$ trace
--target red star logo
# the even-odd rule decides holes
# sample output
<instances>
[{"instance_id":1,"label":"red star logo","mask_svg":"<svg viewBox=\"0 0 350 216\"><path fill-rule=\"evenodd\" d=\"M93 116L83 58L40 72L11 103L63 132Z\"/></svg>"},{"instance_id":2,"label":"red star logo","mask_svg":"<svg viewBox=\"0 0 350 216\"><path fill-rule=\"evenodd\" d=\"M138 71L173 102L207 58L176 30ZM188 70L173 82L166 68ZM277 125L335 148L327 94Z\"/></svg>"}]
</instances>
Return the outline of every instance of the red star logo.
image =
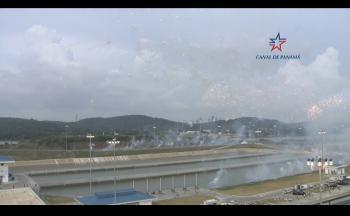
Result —
<instances>
[{"instance_id":1,"label":"red star logo","mask_svg":"<svg viewBox=\"0 0 350 216\"><path fill-rule=\"evenodd\" d=\"M280 38L280 33L278 33L276 37L277 38L270 38L271 42L270 41L270 46L272 46L271 52L276 49L279 49L277 50L282 51L282 44L286 43L287 39L286 41L286 38Z\"/></svg>"}]
</instances>

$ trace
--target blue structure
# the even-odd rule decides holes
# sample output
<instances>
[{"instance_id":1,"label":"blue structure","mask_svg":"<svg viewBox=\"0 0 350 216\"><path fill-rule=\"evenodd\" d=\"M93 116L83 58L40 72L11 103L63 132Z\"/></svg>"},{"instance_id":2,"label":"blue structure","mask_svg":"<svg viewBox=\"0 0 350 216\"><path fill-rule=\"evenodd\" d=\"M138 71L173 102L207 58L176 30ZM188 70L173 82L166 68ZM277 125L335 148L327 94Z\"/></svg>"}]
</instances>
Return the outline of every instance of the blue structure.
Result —
<instances>
[{"instance_id":1,"label":"blue structure","mask_svg":"<svg viewBox=\"0 0 350 216\"><path fill-rule=\"evenodd\" d=\"M152 205L152 200L156 198L146 193L140 192L133 189L123 189L125 190L121 190L106 192L98 192L91 196L78 196L77 199L81 204L86 205L130 205L134 204L139 205Z\"/></svg>"},{"instance_id":2,"label":"blue structure","mask_svg":"<svg viewBox=\"0 0 350 216\"><path fill-rule=\"evenodd\" d=\"M4 162L7 163L14 163L15 161L12 157L8 156L0 156L0 163Z\"/></svg>"}]
</instances>

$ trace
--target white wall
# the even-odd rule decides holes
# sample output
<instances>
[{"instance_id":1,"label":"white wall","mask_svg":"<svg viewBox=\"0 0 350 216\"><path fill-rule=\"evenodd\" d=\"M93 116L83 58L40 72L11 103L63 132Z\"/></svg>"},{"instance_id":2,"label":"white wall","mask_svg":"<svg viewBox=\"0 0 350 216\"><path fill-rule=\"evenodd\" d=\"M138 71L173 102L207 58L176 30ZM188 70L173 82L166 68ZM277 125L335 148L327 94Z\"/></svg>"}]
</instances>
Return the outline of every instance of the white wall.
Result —
<instances>
[{"instance_id":1,"label":"white wall","mask_svg":"<svg viewBox=\"0 0 350 216\"><path fill-rule=\"evenodd\" d=\"M3 183L7 183L8 181L8 164L3 164L3 166L1 162L0 165L0 176L2 176L2 181Z\"/></svg>"},{"instance_id":2,"label":"white wall","mask_svg":"<svg viewBox=\"0 0 350 216\"><path fill-rule=\"evenodd\" d=\"M141 201L140 200L139 205L152 205L152 200L147 200L143 201Z\"/></svg>"},{"instance_id":3,"label":"white wall","mask_svg":"<svg viewBox=\"0 0 350 216\"><path fill-rule=\"evenodd\" d=\"M345 174L345 168L339 168L337 169L333 167L326 167L325 170L325 174L331 175L332 174L342 175Z\"/></svg>"}]
</instances>

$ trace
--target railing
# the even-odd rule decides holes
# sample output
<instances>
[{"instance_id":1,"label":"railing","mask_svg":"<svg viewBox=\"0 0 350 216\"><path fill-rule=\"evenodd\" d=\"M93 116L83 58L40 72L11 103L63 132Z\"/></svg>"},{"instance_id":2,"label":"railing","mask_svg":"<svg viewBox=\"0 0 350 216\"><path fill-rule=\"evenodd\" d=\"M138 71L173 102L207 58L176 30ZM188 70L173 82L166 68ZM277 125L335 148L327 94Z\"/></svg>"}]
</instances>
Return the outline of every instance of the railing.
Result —
<instances>
[{"instance_id":1,"label":"railing","mask_svg":"<svg viewBox=\"0 0 350 216\"><path fill-rule=\"evenodd\" d=\"M345 198L349 198L346 200L345 200L338 202L332 204L339 204L337 205L345 203L350 202L350 192L345 192L347 193L344 193L337 195L334 196L329 198L323 198L322 202L324 203L328 203L326 204L331 205L333 201L340 200ZM314 205L319 205L320 201L318 200L316 201L315 201L309 204Z\"/></svg>"}]
</instances>

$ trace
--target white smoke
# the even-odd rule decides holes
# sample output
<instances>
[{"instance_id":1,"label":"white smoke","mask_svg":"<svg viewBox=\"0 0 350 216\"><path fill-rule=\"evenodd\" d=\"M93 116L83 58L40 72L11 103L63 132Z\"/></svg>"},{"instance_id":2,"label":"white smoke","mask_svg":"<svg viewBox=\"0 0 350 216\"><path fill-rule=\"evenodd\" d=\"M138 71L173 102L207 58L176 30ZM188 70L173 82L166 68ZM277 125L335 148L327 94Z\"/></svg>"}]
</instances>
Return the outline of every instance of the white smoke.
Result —
<instances>
[{"instance_id":1,"label":"white smoke","mask_svg":"<svg viewBox=\"0 0 350 216\"><path fill-rule=\"evenodd\" d=\"M228 173L226 169L220 168L222 169L218 170L216 176L214 178L208 185L209 188L216 188L221 186L225 181L226 183L226 179L228 175Z\"/></svg>"},{"instance_id":2,"label":"white smoke","mask_svg":"<svg viewBox=\"0 0 350 216\"><path fill-rule=\"evenodd\" d=\"M277 163L272 165L268 164L268 165L265 164L257 166L257 167L252 169L249 173L248 171L245 176L247 184L249 182L255 182L270 179L281 178L279 177L289 176L305 172L309 172L308 168L305 163L306 163L305 161L301 160L297 160L293 161L289 161L281 163ZM279 164L280 165L276 167L277 164Z\"/></svg>"}]
</instances>

